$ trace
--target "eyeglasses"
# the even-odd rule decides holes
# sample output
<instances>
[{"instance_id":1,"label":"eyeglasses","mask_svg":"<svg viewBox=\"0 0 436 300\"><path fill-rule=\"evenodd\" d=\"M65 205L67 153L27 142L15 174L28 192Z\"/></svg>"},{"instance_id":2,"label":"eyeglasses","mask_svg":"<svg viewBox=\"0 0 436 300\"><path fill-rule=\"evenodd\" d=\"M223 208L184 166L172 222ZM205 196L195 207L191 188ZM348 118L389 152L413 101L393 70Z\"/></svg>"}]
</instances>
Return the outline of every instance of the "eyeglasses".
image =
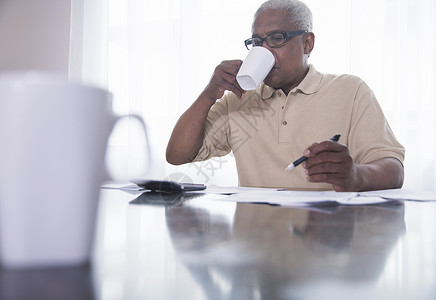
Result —
<instances>
[{"instance_id":1,"label":"eyeglasses","mask_svg":"<svg viewBox=\"0 0 436 300\"><path fill-rule=\"evenodd\" d=\"M265 41L268 46L272 48L274 48L282 46L287 40L287 39L291 38L295 36L306 34L308 31L304 30L298 30L300 31L284 32L274 33L269 35L264 38L260 38L254 37L255 38L250 38L244 41L245 46L249 50L253 47L258 46L262 46L263 42Z\"/></svg>"}]
</instances>

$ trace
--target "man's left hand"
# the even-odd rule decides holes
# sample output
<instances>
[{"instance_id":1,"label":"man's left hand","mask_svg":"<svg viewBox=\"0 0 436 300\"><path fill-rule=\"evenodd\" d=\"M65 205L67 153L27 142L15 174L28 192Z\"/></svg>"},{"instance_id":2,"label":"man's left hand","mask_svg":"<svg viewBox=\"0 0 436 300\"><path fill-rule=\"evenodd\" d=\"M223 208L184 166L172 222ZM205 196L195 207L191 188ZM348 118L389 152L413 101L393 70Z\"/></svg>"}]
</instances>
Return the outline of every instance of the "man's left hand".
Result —
<instances>
[{"instance_id":1,"label":"man's left hand","mask_svg":"<svg viewBox=\"0 0 436 300\"><path fill-rule=\"evenodd\" d=\"M345 145L337 142L329 141L324 141L320 143L314 143L304 151L304 155L309 158L302 165L305 169L308 182L324 182L332 184L334 190L339 192L350 191L354 191L358 190L357 186L358 182L357 169L351 156L348 147Z\"/></svg>"}]
</instances>

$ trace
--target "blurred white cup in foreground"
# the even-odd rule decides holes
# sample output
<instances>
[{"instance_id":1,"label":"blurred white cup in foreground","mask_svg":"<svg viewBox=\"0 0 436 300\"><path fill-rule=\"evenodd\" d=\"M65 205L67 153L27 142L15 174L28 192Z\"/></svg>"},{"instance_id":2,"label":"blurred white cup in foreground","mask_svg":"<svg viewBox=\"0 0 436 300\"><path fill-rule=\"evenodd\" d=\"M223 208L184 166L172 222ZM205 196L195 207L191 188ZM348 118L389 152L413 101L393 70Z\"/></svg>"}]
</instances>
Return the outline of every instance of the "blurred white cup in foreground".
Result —
<instances>
[{"instance_id":1,"label":"blurred white cup in foreground","mask_svg":"<svg viewBox=\"0 0 436 300\"><path fill-rule=\"evenodd\" d=\"M253 90L257 88L263 81L270 71L275 64L275 60L273 54L267 49L263 47L258 46L252 48L243 62L240 68L236 77L237 81L243 90Z\"/></svg>"},{"instance_id":2,"label":"blurred white cup in foreground","mask_svg":"<svg viewBox=\"0 0 436 300\"><path fill-rule=\"evenodd\" d=\"M110 92L100 88L72 82L55 74L44 72L20 71L0 72L0 252L0 262L3 267L12 268L20 268L81 265L89 262L93 241L99 195L99 187L103 180L105 155L108 138L116 121L123 117L114 115L112 108L112 96ZM141 117L133 116L139 119L145 131L145 125Z\"/></svg>"}]
</instances>

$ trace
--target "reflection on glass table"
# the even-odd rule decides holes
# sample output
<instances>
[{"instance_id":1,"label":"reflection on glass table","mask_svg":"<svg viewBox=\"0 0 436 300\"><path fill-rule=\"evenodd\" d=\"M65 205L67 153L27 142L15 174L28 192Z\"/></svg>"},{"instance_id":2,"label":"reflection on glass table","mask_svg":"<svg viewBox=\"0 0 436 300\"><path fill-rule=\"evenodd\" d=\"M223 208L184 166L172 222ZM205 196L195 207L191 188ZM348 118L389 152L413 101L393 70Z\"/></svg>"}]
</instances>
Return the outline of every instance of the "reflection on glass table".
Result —
<instances>
[{"instance_id":1,"label":"reflection on glass table","mask_svg":"<svg viewBox=\"0 0 436 300\"><path fill-rule=\"evenodd\" d=\"M194 277L198 280L210 299L287 299L307 295L303 287L322 282L337 282L342 288L348 285L352 287L356 284L375 285L393 246L405 230L403 205L385 207L381 206L341 207L332 210L318 211L262 205L238 204L234 216L233 225L213 221L206 210L193 207L170 208L166 210L167 224L173 244L179 256Z\"/></svg>"}]
</instances>

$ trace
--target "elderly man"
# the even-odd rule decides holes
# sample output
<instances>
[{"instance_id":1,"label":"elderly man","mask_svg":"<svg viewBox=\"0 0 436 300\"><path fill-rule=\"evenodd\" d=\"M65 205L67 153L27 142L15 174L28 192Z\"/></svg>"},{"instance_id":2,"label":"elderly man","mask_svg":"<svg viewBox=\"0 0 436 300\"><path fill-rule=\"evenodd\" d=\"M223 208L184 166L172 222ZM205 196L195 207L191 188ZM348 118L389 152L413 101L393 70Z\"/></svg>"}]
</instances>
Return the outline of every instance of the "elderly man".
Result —
<instances>
[{"instance_id":1,"label":"elderly man","mask_svg":"<svg viewBox=\"0 0 436 300\"><path fill-rule=\"evenodd\" d=\"M255 91L243 91L236 81L236 75L242 63L240 60L223 61L216 69L209 83L194 103L179 119L174 129L167 147L167 162L177 165L225 155L233 151L237 166L240 186L267 187L313 190L359 191L402 187L404 174L403 167L404 149L395 138L373 93L363 80L351 75L333 75L320 73L307 61L314 47L315 36L312 32L312 13L304 3L294 0L271 0L262 4L255 14L252 29L252 38L245 41L246 45L262 46L271 51L275 58L275 64L261 85ZM285 170L289 163L303 155L309 157L302 165L289 172ZM342 134L339 142L327 140L336 134Z\"/></svg>"}]
</instances>

